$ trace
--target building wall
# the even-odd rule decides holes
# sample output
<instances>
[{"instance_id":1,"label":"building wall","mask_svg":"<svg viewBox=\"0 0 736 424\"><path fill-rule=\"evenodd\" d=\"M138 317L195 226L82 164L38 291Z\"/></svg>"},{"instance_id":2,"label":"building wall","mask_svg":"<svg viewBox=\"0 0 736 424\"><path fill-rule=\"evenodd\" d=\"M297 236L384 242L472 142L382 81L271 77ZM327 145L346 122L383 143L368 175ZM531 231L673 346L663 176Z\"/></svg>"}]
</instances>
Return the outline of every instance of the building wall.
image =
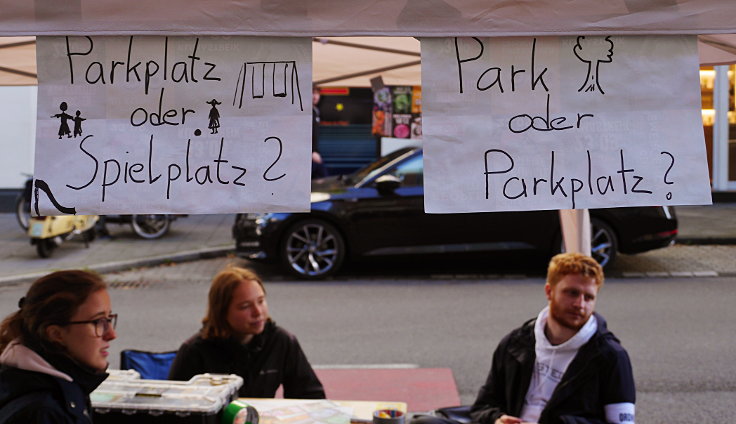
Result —
<instances>
[{"instance_id":1,"label":"building wall","mask_svg":"<svg viewBox=\"0 0 736 424\"><path fill-rule=\"evenodd\" d=\"M736 191L736 97L735 93L736 83L736 66L702 67L700 73L702 100L702 112L709 170L711 174L712 187L714 192Z\"/></svg>"},{"instance_id":2,"label":"building wall","mask_svg":"<svg viewBox=\"0 0 736 424\"><path fill-rule=\"evenodd\" d=\"M10 87L0 87L0 151L4 152L0 156L0 189L14 189L23 187L26 178L23 174L33 174L34 155L37 86L12 86Z\"/></svg>"}]
</instances>

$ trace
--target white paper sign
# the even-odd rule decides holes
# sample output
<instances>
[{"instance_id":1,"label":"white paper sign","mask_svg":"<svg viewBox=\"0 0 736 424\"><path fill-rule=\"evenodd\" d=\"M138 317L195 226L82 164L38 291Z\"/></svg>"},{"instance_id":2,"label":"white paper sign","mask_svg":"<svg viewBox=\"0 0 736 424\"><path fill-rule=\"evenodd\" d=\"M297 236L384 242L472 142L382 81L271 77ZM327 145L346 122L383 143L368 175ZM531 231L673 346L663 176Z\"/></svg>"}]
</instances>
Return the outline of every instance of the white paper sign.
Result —
<instances>
[{"instance_id":1,"label":"white paper sign","mask_svg":"<svg viewBox=\"0 0 736 424\"><path fill-rule=\"evenodd\" d=\"M677 204L711 204L711 197L703 134L696 40L695 36L610 37L581 37L422 39L423 126L425 147L425 210L434 213L585 208Z\"/></svg>"},{"instance_id":2,"label":"white paper sign","mask_svg":"<svg viewBox=\"0 0 736 424\"><path fill-rule=\"evenodd\" d=\"M301 38L190 37L38 37L37 44L39 89L35 173L35 190L39 214L218 213L309 210L311 133L311 39Z\"/></svg>"}]
</instances>

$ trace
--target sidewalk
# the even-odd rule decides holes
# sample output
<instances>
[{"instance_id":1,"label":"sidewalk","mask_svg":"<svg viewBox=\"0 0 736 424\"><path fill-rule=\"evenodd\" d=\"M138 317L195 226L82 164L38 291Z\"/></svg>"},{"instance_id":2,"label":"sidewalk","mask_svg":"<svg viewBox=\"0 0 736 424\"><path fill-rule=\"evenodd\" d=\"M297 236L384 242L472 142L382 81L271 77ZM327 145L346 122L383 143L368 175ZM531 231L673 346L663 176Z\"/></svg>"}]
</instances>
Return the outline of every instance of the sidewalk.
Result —
<instances>
[{"instance_id":1,"label":"sidewalk","mask_svg":"<svg viewBox=\"0 0 736 424\"><path fill-rule=\"evenodd\" d=\"M129 225L108 224L108 228L114 239L97 239L86 248L80 238L65 242L55 250L51 258L43 259L38 257L35 247L30 244L29 237L21 230L16 221L15 214L0 214L0 285L33 280L49 272L60 269L79 268L91 269L103 273L123 270L135 267L156 265L171 262L178 262L225 255L234 250L234 242L231 233L234 215L193 215L175 220L172 224L169 233L158 240L144 240L135 235Z\"/></svg>"},{"instance_id":2,"label":"sidewalk","mask_svg":"<svg viewBox=\"0 0 736 424\"><path fill-rule=\"evenodd\" d=\"M681 244L736 244L736 203L716 203L708 206L676 206L676 213L678 218L679 230L677 242Z\"/></svg>"},{"instance_id":3,"label":"sidewalk","mask_svg":"<svg viewBox=\"0 0 736 424\"><path fill-rule=\"evenodd\" d=\"M30 245L28 236L21 231L15 220L15 214L0 214L0 285L29 281L55 270L73 268L85 268L106 273L138 267L179 262L226 255L234 250L234 241L231 234L234 215L192 215L174 221L168 234L157 240L139 239L127 225L110 224L108 228L115 239L95 240L87 249L80 240L71 240L62 244L50 259L42 259L38 257L34 246ZM612 270L614 275L661 273L668 270L670 274L704 271L729 274L734 272L732 259L726 259L736 247L730 246L722 252L712 250L718 246L698 249L691 246L704 245L736 245L736 203L717 203L710 206L681 206L676 208L679 224L679 234L677 244L688 252L672 249L663 249L639 255L623 255ZM688 263L681 263L683 257L694 260L693 255L704 256L698 260L704 270L695 269ZM730 264L724 268L721 262ZM690 249L697 249L696 254Z\"/></svg>"}]
</instances>

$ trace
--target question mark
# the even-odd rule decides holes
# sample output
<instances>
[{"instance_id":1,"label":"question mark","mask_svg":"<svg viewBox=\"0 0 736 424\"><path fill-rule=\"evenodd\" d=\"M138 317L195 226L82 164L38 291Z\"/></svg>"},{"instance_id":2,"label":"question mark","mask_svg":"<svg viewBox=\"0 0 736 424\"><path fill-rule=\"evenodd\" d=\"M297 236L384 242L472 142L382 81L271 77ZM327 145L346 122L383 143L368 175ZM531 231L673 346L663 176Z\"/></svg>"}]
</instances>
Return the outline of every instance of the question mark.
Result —
<instances>
[{"instance_id":1,"label":"question mark","mask_svg":"<svg viewBox=\"0 0 736 424\"><path fill-rule=\"evenodd\" d=\"M661 154L667 155L670 157L671 161L670 165L664 175L663 178L664 183L668 185L674 184L674 182L670 181L668 181L668 174L674 166L675 160L674 156L671 153L663 151ZM672 199L672 192L668 192L666 196L667 201Z\"/></svg>"}]
</instances>

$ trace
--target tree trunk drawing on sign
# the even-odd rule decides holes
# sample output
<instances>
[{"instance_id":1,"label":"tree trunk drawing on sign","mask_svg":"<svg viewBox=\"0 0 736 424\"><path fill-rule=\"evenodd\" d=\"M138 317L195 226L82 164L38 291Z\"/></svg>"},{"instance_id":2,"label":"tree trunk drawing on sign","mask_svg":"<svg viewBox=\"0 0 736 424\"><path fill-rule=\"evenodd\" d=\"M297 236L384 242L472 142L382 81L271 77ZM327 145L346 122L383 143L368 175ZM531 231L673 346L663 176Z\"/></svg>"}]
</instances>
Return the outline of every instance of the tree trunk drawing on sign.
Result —
<instances>
[{"instance_id":1,"label":"tree trunk drawing on sign","mask_svg":"<svg viewBox=\"0 0 736 424\"><path fill-rule=\"evenodd\" d=\"M609 36L604 38L594 37L579 36L573 50L573 52L578 59L587 64L587 73L585 81L578 91L592 92L598 89L602 95L605 93L601 86L599 76L599 67L601 63L612 63L613 49L614 45Z\"/></svg>"}]
</instances>

